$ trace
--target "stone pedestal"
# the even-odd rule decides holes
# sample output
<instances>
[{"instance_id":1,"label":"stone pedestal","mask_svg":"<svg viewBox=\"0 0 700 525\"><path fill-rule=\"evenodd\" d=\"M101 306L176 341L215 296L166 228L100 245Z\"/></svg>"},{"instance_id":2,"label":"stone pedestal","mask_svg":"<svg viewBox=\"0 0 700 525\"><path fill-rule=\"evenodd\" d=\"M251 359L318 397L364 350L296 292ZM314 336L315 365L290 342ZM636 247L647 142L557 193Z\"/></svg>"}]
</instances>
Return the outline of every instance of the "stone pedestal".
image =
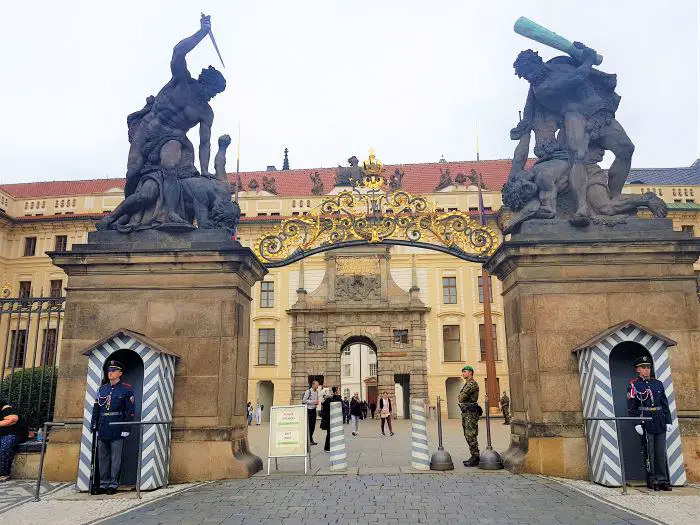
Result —
<instances>
[{"instance_id":1,"label":"stone pedestal","mask_svg":"<svg viewBox=\"0 0 700 525\"><path fill-rule=\"evenodd\" d=\"M210 230L175 232L150 230L125 235L114 232L95 232L90 234L86 245L75 245L72 252L51 253L54 263L68 274L66 309L61 348L54 420L81 420L85 401L87 358L80 352L113 331L123 328L145 335L180 357L175 372L170 480L174 482L248 477L262 468L261 460L248 452L246 413L248 374L251 288L267 271L249 249L230 239L226 232ZM52 431L44 474L48 480L75 481L81 435L78 428Z\"/></svg>"},{"instance_id":2,"label":"stone pedestal","mask_svg":"<svg viewBox=\"0 0 700 525\"><path fill-rule=\"evenodd\" d=\"M626 320L634 320L677 342L677 346L669 351L688 480L700 479L700 421L681 417L700 414L700 361L696 355L700 346L700 313L693 264L700 254L700 239L672 230L670 220L632 220L614 227L601 226L574 229L565 221L549 220L531 221L523 225L521 232L502 244L485 266L502 281L511 392L512 430L511 448L503 455L504 462L511 471L539 473L572 478L587 479L587 468L582 416L582 398L576 357L571 350L607 328Z\"/></svg>"}]
</instances>

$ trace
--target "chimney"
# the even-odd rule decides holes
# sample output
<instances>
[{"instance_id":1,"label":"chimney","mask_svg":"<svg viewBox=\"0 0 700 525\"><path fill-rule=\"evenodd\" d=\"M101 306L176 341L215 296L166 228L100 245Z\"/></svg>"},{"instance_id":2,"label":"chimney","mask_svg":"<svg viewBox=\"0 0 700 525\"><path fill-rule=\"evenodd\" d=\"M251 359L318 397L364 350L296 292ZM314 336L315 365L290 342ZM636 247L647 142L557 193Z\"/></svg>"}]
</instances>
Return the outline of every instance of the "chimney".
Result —
<instances>
[{"instance_id":1,"label":"chimney","mask_svg":"<svg viewBox=\"0 0 700 525\"><path fill-rule=\"evenodd\" d=\"M266 171L270 172L271 171L277 171L275 166L273 165L268 165L266 169Z\"/></svg>"}]
</instances>

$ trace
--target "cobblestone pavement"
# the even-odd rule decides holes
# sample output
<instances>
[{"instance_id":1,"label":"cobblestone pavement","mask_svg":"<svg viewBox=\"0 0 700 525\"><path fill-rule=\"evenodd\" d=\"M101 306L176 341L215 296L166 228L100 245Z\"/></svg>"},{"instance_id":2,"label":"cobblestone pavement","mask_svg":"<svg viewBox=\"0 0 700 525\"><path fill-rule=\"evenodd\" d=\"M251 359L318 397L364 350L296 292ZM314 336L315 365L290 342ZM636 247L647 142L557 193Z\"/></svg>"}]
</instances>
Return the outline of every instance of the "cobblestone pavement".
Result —
<instances>
[{"instance_id":1,"label":"cobblestone pavement","mask_svg":"<svg viewBox=\"0 0 700 525\"><path fill-rule=\"evenodd\" d=\"M381 436L379 419L360 421L359 436L352 436L349 424L344 426L348 468L362 474L380 470L384 473L398 472L401 467L410 468L411 458L411 420L398 420L393 423L394 436ZM452 456L456 471L461 472L468 470L462 465L462 460L468 459L469 455L460 420L451 419L443 421L443 443L445 448ZM269 424L249 426L249 445L252 452L262 458L266 466L268 450ZM326 432L317 428L313 436L319 445L311 447L311 473L322 472L329 467L328 455L322 450ZM493 419L492 424L492 445L495 450L502 451L508 448L510 440L510 427L503 424L503 419ZM278 460L280 472L303 472L304 458L286 458ZM430 452L434 452L438 448L437 421L429 419L427 426ZM486 448L486 436L485 423L482 417L479 423L479 443L482 450Z\"/></svg>"},{"instance_id":2,"label":"cobblestone pavement","mask_svg":"<svg viewBox=\"0 0 700 525\"><path fill-rule=\"evenodd\" d=\"M36 488L36 480L13 480L6 482L0 484L0 514L24 503L33 500ZM70 485L66 483L46 482L42 482L40 494L45 496Z\"/></svg>"},{"instance_id":3,"label":"cobblestone pavement","mask_svg":"<svg viewBox=\"0 0 700 525\"><path fill-rule=\"evenodd\" d=\"M176 498L170 498L104 522L111 525L204 524L270 525L361 524L379 523L396 525L417 523L444 524L470 523L489 524L639 524L654 523L585 496L555 481L533 476L476 473L471 475L457 474L433 474L349 476L345 475L305 477L299 476L282 476L222 482L191 490Z\"/></svg>"}]
</instances>

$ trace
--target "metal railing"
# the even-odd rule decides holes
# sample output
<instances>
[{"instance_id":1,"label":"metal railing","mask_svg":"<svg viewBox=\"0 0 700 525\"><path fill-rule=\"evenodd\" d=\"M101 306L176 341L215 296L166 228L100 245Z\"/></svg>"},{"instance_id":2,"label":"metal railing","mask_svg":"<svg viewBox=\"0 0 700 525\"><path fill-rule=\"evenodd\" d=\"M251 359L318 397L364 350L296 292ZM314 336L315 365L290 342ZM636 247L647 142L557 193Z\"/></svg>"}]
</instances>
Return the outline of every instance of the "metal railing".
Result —
<instances>
[{"instance_id":1,"label":"metal railing","mask_svg":"<svg viewBox=\"0 0 700 525\"><path fill-rule=\"evenodd\" d=\"M591 472L590 457L591 452L589 446L587 430L587 421L636 421L640 422L645 421L651 421L652 417L584 417L584 435L586 447L587 459L587 465L589 480L592 480ZM622 488L622 494L627 495L626 477L624 461L623 450L620 439L619 426L616 433L620 461Z\"/></svg>"},{"instance_id":2,"label":"metal railing","mask_svg":"<svg viewBox=\"0 0 700 525\"><path fill-rule=\"evenodd\" d=\"M137 480L136 484L137 498L141 500L141 477L142 455L141 445L143 442L143 427L147 425L172 425L172 421L147 421L139 420L141 421L110 422L109 426L128 426L137 425L139 428L139 451L137 459Z\"/></svg>"},{"instance_id":3,"label":"metal railing","mask_svg":"<svg viewBox=\"0 0 700 525\"><path fill-rule=\"evenodd\" d=\"M38 476L35 492L34 501L40 501L40 491L43 474L43 468L46 448L46 444L48 439L49 429L55 427L78 426L82 426L83 422L81 421L58 421L56 422L44 422L43 427L43 436L41 448Z\"/></svg>"},{"instance_id":4,"label":"metal railing","mask_svg":"<svg viewBox=\"0 0 700 525\"><path fill-rule=\"evenodd\" d=\"M0 394L8 399L11 403L26 420L31 429L40 428L44 421L50 421L53 416L56 364L59 349L64 312L65 297L20 297L0 299Z\"/></svg>"}]
</instances>

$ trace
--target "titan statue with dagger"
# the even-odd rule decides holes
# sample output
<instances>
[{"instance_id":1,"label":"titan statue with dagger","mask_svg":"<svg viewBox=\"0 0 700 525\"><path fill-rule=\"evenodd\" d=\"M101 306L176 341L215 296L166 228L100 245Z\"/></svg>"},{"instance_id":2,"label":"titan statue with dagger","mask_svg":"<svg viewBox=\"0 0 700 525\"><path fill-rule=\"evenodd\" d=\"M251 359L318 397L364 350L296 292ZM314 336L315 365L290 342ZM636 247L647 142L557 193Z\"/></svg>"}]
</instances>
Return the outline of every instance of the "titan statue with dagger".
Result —
<instances>
[{"instance_id":1,"label":"titan statue with dagger","mask_svg":"<svg viewBox=\"0 0 700 525\"><path fill-rule=\"evenodd\" d=\"M511 139L520 141L515 155L512 176L524 169L531 132L535 134L535 153L539 163L557 159L568 161L566 186L574 198L577 207L569 216L570 223L579 226L589 225L592 213L589 195L589 171L586 166L592 164L590 150L608 150L616 156L607 174L606 184L611 201L619 197L630 170L634 146L615 116L621 98L615 91L617 80L615 75L602 72L592 66L602 63L602 57L593 50L580 43L573 43L521 16L514 26L517 33L565 52L569 55L556 57L546 62L533 50L521 51L513 65L517 75L527 80L530 86L522 119L511 132ZM556 215L556 203L548 202L538 210L538 218L550 218Z\"/></svg>"},{"instance_id":2,"label":"titan statue with dagger","mask_svg":"<svg viewBox=\"0 0 700 525\"><path fill-rule=\"evenodd\" d=\"M124 200L113 212L98 223L99 230L112 229L126 233L144 229L162 227L192 229L195 217L199 227L214 226L210 219L215 205L220 210L234 216L236 211L226 209L226 194L231 195L224 172L223 177L209 174L211 147L210 140L214 114L209 102L215 96L225 90L226 82L222 74L212 66L204 69L196 80L187 69L186 56L209 34L220 59L219 51L212 34L210 17L202 14L199 31L181 41L174 47L170 65L172 77L155 97L148 97L146 105L140 110L127 116L129 147ZM198 157L201 173L195 168L195 148L187 136L188 131L198 125L199 129ZM222 156L230 140L226 135L219 142ZM198 211L203 205L209 209Z\"/></svg>"}]
</instances>

